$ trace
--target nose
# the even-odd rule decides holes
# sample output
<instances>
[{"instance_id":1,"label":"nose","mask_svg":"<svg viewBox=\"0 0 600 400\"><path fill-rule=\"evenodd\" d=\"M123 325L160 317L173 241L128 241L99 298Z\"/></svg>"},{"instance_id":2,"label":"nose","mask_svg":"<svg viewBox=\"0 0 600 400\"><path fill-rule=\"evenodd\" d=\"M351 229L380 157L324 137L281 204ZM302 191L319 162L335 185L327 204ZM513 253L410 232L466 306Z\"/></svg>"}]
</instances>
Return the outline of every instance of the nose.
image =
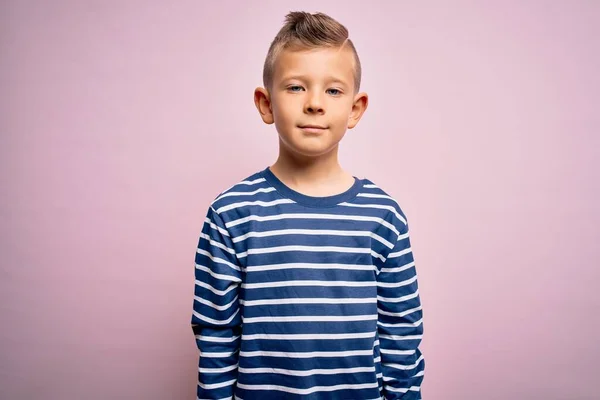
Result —
<instances>
[{"instance_id":1,"label":"nose","mask_svg":"<svg viewBox=\"0 0 600 400\"><path fill-rule=\"evenodd\" d=\"M304 112L310 114L314 114L316 113L323 114L325 111L322 97L317 93L313 91L312 93L309 92L305 103Z\"/></svg>"}]
</instances>

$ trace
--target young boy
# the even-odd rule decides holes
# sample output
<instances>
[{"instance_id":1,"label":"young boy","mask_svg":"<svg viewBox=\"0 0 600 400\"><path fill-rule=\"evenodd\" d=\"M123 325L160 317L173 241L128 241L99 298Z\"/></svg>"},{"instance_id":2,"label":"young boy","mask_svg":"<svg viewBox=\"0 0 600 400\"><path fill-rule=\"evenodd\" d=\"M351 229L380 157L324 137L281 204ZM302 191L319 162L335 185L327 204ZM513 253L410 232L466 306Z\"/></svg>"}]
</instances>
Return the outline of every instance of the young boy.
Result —
<instances>
[{"instance_id":1,"label":"young boy","mask_svg":"<svg viewBox=\"0 0 600 400\"><path fill-rule=\"evenodd\" d=\"M263 69L264 88L255 89L255 104L265 124L274 124L279 136L279 157L275 163L220 194L211 204L199 240L196 257L193 328L200 353L198 399L357 399L420 399L424 362L419 347L423 330L421 305L406 218L396 201L370 180L355 178L338 164L338 146L347 129L356 126L367 107L368 95L359 92L361 71L359 58L344 26L326 15L291 12L270 47Z\"/></svg>"}]
</instances>

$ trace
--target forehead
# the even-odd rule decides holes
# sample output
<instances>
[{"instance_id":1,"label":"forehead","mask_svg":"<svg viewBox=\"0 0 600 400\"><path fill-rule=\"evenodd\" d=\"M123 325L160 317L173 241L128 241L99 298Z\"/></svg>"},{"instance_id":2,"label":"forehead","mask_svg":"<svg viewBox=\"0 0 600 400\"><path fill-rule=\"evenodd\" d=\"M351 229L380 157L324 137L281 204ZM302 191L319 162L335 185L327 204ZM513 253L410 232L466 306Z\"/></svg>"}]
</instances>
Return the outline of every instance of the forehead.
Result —
<instances>
[{"instance_id":1,"label":"forehead","mask_svg":"<svg viewBox=\"0 0 600 400\"><path fill-rule=\"evenodd\" d=\"M334 77L345 82L349 85L353 84L354 76L355 62L353 54L351 50L345 47L341 49L337 48L324 48L293 50L289 49L283 49L275 60L273 77L276 82L292 76L302 76L314 79L324 79L330 77Z\"/></svg>"}]
</instances>

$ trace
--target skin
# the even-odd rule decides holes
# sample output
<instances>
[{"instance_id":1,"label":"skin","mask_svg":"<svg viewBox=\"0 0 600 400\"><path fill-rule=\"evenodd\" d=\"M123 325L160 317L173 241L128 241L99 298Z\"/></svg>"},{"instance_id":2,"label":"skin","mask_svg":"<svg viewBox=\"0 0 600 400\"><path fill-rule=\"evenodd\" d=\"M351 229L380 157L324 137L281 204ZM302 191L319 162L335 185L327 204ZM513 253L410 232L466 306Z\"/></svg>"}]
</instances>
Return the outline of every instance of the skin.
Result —
<instances>
[{"instance_id":1,"label":"skin","mask_svg":"<svg viewBox=\"0 0 600 400\"><path fill-rule=\"evenodd\" d=\"M354 183L354 177L342 168L338 160L339 144L348 129L352 129L357 125L368 106L368 94L354 92L354 58L350 49L343 47L294 50L284 49L276 59L272 85L268 88L258 87L254 93L254 101L262 120L267 124L275 124L279 137L279 157L270 169L281 181L291 188L306 195L319 197L339 194L349 189ZM316 125L321 128L309 128Z\"/></svg>"}]
</instances>

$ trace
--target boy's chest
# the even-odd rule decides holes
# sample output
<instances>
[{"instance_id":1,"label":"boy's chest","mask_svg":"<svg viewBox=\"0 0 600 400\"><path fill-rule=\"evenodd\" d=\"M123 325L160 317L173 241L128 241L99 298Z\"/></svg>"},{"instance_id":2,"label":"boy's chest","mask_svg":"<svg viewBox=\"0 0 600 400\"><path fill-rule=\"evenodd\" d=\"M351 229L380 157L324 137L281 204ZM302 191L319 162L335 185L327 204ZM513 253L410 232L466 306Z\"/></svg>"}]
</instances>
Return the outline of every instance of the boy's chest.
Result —
<instances>
[{"instance_id":1,"label":"boy's chest","mask_svg":"<svg viewBox=\"0 0 600 400\"><path fill-rule=\"evenodd\" d=\"M293 313L298 312L296 306L288 305L277 306L278 299L303 298L323 299L328 298L342 299L347 298L372 299L376 297L376 265L380 261L378 257L384 246L373 233L371 226L342 220L331 223L306 220L293 220L276 223L266 223L262 221L247 224L235 240L237 257L242 270L242 288L241 297L247 302L247 306L262 305L270 307L269 312L278 312ZM338 313L344 314L355 305L338 305L318 306L321 307L335 307ZM257 308L250 307L248 312L263 312ZM321 309L312 311L325 312Z\"/></svg>"},{"instance_id":2,"label":"boy's chest","mask_svg":"<svg viewBox=\"0 0 600 400\"><path fill-rule=\"evenodd\" d=\"M334 224L316 223L308 221L297 221L293 223L283 221L275 226L257 223L249 223L238 237L234 239L237 258L242 268L251 271L252 267L269 266L281 266L285 268L285 264L307 264L312 265L316 268L320 265L325 268L334 264L353 266L373 266L373 255L381 251L378 247L378 242L374 239L375 235L370 229L366 229L351 222L338 221Z\"/></svg>"}]
</instances>

